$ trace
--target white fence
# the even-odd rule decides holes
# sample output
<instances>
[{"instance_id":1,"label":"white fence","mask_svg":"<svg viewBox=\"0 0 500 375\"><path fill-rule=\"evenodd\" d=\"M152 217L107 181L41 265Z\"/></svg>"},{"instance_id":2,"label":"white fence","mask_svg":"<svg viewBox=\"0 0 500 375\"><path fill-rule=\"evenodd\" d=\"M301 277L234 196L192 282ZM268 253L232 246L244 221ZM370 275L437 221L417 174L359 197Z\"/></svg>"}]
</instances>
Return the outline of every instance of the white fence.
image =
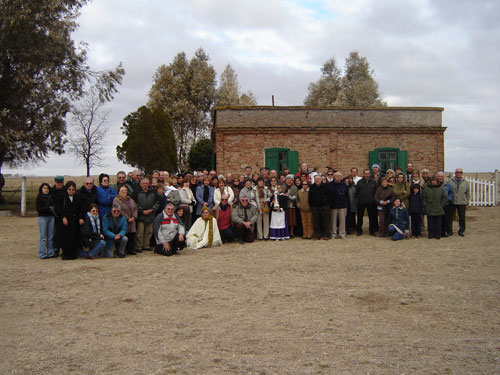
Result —
<instances>
[{"instance_id":1,"label":"white fence","mask_svg":"<svg viewBox=\"0 0 500 375\"><path fill-rule=\"evenodd\" d=\"M490 181L477 179L478 178L465 177L465 180L469 183L470 191L470 195L469 206L494 206L499 203L498 184L498 172L496 171L494 179Z\"/></svg>"}]
</instances>

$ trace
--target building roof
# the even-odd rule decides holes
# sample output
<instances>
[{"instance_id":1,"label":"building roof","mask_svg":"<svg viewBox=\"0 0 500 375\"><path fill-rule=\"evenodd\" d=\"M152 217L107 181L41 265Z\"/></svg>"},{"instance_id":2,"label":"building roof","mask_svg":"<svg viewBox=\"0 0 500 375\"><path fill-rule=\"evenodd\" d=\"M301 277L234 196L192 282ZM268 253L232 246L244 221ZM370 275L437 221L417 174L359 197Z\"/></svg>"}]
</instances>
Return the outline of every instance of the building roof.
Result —
<instances>
[{"instance_id":1,"label":"building roof","mask_svg":"<svg viewBox=\"0 0 500 375\"><path fill-rule=\"evenodd\" d=\"M442 113L445 108L437 107L371 107L367 108L339 107L277 106L219 106L214 108L215 116L215 130L235 128L338 128L371 128L384 127L427 128L442 128Z\"/></svg>"}]
</instances>

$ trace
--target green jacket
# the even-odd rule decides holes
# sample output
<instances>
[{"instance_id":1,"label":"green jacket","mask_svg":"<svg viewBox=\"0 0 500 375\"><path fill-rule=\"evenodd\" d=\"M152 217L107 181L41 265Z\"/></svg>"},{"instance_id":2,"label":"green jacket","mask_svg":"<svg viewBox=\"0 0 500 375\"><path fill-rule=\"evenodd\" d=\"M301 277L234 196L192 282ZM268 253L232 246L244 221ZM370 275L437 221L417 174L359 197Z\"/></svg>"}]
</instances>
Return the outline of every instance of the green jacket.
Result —
<instances>
[{"instance_id":1,"label":"green jacket","mask_svg":"<svg viewBox=\"0 0 500 375\"><path fill-rule=\"evenodd\" d=\"M441 185L427 185L424 191L424 211L426 215L431 216L439 216L444 215L444 208L447 201L447 196L444 187Z\"/></svg>"},{"instance_id":2,"label":"green jacket","mask_svg":"<svg viewBox=\"0 0 500 375\"><path fill-rule=\"evenodd\" d=\"M393 199L398 198L400 198L402 202L407 209L409 209L410 186L405 180L402 185L397 182L392 185L392 189L394 197Z\"/></svg>"},{"instance_id":3,"label":"green jacket","mask_svg":"<svg viewBox=\"0 0 500 375\"><path fill-rule=\"evenodd\" d=\"M136 202L138 211L138 216L137 221L142 222L148 223L152 223L155 217L155 213L159 206L159 203L156 194L153 190L149 190L145 192L141 189L137 194L136 198ZM144 211L152 209L152 213L148 215L144 215Z\"/></svg>"},{"instance_id":4,"label":"green jacket","mask_svg":"<svg viewBox=\"0 0 500 375\"><path fill-rule=\"evenodd\" d=\"M457 205L468 205L470 197L470 189L469 182L462 178L460 184L458 185L457 181L455 176L449 180L449 184L453 193L452 204Z\"/></svg>"}]
</instances>

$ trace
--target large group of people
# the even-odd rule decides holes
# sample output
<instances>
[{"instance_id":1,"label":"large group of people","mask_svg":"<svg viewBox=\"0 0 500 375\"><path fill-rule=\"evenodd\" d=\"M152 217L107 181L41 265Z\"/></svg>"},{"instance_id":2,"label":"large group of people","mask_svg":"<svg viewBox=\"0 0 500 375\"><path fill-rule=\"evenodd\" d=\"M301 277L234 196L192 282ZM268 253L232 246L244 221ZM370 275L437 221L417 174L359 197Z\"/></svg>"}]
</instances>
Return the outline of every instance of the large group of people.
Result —
<instances>
[{"instance_id":1,"label":"large group of people","mask_svg":"<svg viewBox=\"0 0 500 375\"><path fill-rule=\"evenodd\" d=\"M64 182L64 176L56 176L53 187L46 183L41 184L36 201L40 234L38 256L43 259L61 256L65 259L108 257L123 257L149 251L168 256L175 254L184 248L197 249L216 246L235 241L241 244L262 240L282 241L297 237L307 240L345 239L350 234L362 235L365 211L368 217L368 231L371 236L390 237L394 240L422 236L422 229L427 218L427 237L439 239L453 235L453 217L458 212L458 235L463 236L465 232L465 214L469 199L469 184L463 179L463 169L457 168L453 177L446 181L444 172L439 171L432 175L425 167L421 173L409 161L406 174L399 166L382 173L377 163L363 170L360 177L355 166L347 176L331 167L309 169L307 163L302 163L297 174L291 174L286 167L281 173L264 167L255 171L248 165L240 175L229 173L218 175L215 170L202 170L191 173L172 175L165 171L153 171L152 176L142 176L138 169L128 173L118 172L114 186L107 174L99 174L97 187L90 176L79 189L73 181Z\"/></svg>"}]
</instances>

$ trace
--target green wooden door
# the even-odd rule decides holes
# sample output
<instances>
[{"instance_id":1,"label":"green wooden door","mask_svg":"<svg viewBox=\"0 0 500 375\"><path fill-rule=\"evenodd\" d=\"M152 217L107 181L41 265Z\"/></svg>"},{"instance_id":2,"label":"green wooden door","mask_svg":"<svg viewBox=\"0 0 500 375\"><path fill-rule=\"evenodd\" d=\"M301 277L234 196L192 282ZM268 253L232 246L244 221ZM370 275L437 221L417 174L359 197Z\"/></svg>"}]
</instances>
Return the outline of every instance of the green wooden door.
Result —
<instances>
[{"instance_id":1,"label":"green wooden door","mask_svg":"<svg viewBox=\"0 0 500 375\"><path fill-rule=\"evenodd\" d=\"M369 152L369 167L372 172L371 168L374 163L376 163L380 165L381 172L384 173L389 169L395 169L397 165L403 169L403 173L406 173L407 155L407 151L398 148L388 147L378 148L374 150Z\"/></svg>"},{"instance_id":2,"label":"green wooden door","mask_svg":"<svg viewBox=\"0 0 500 375\"><path fill-rule=\"evenodd\" d=\"M298 151L291 151L287 148L269 148L265 150L265 166L270 169L275 170L280 174L284 168L289 168L290 173L296 174L298 171Z\"/></svg>"}]
</instances>

